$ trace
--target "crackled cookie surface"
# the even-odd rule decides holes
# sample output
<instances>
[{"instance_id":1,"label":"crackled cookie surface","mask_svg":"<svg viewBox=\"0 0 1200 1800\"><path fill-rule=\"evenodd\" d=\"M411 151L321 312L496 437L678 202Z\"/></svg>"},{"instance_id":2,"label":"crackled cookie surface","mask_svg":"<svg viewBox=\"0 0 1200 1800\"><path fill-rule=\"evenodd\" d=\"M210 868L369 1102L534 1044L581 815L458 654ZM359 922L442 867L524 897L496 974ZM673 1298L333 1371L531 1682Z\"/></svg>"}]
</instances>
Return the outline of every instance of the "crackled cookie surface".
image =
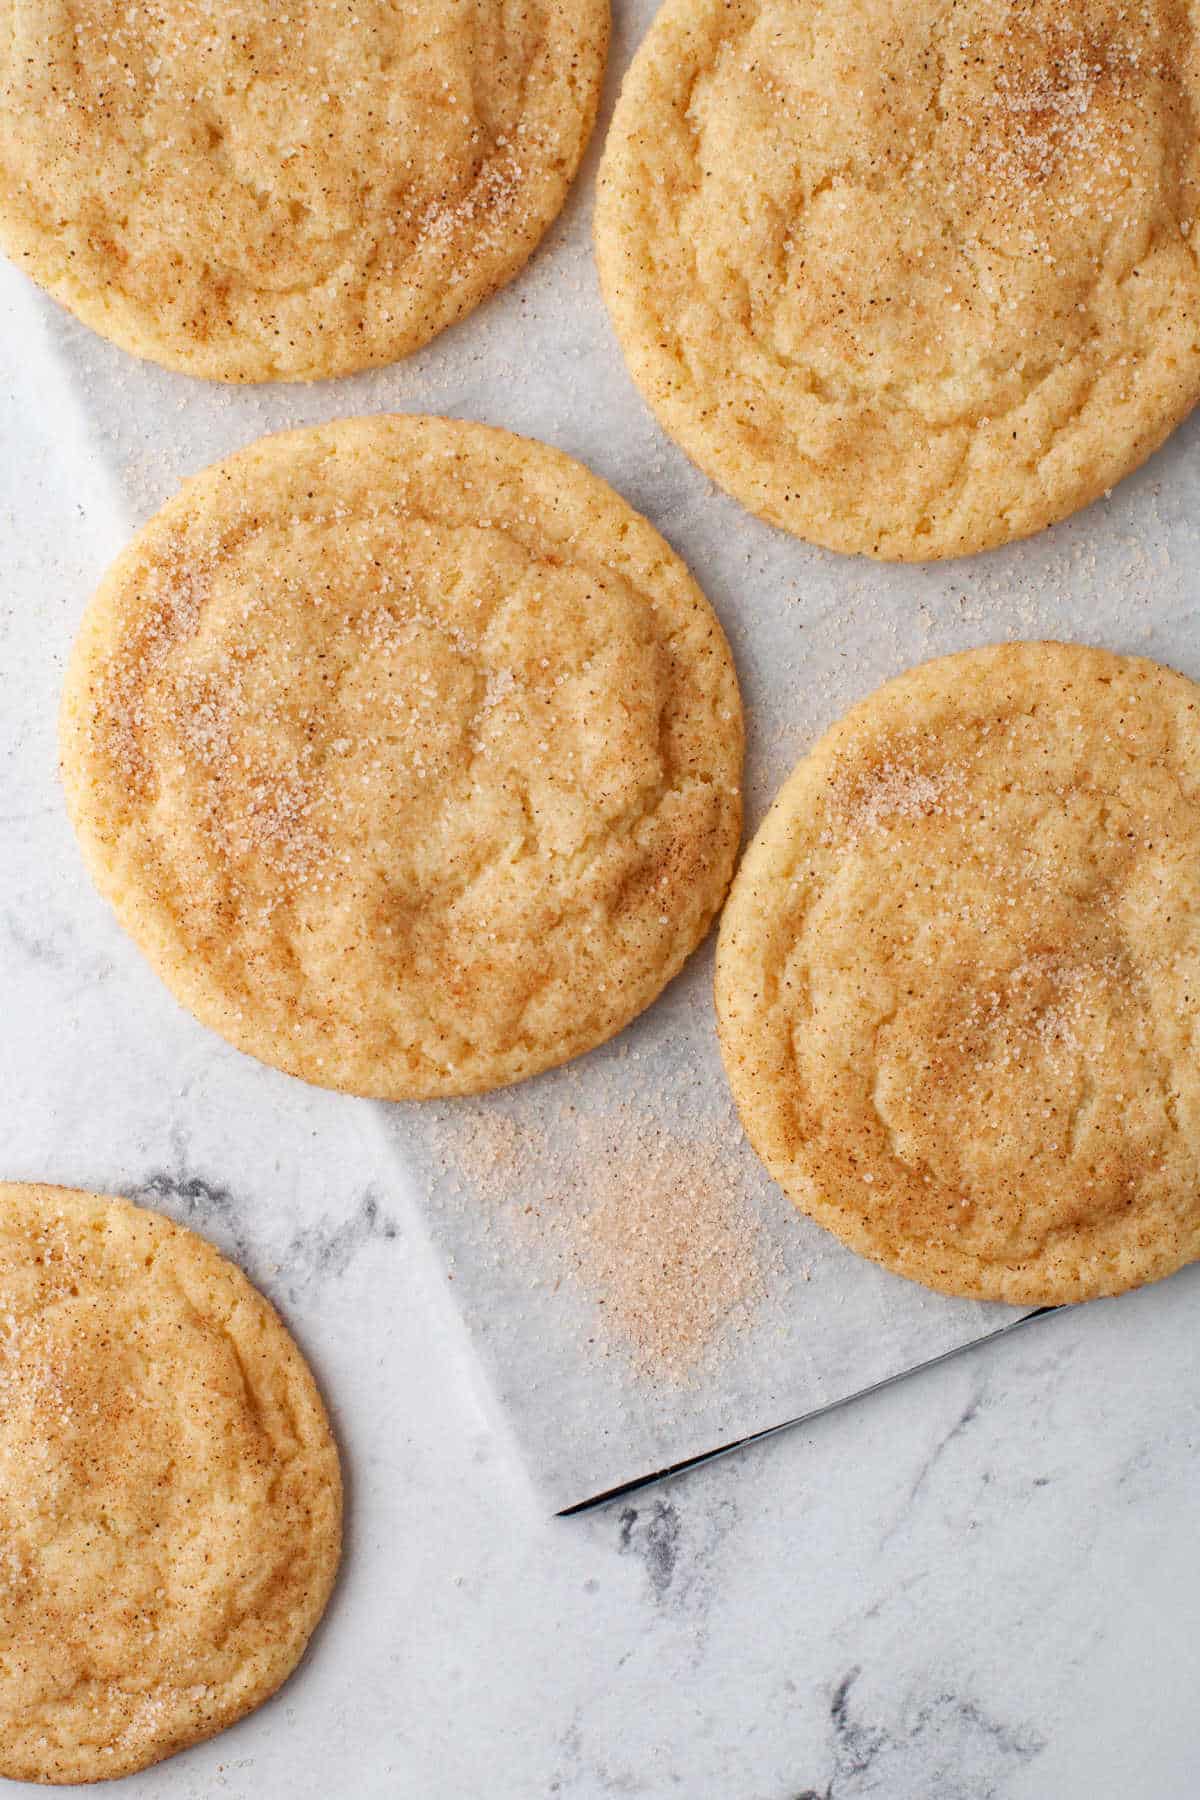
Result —
<instances>
[{"instance_id":1,"label":"crackled cookie surface","mask_svg":"<svg viewBox=\"0 0 1200 1800\"><path fill-rule=\"evenodd\" d=\"M0 242L25 270L92 327L133 352L190 373L230 381L323 378L394 359L422 344L517 272L559 210L591 130L607 46L608 0L423 0L421 5L313 0L212 7L197 0L0 0Z\"/></svg>"},{"instance_id":2,"label":"crackled cookie surface","mask_svg":"<svg viewBox=\"0 0 1200 1800\"><path fill-rule=\"evenodd\" d=\"M968 652L913 669L862 702L822 739L786 782L743 861L721 924L716 998L725 1065L749 1138L792 1200L858 1252L944 1292L1024 1303L1075 1301L1167 1275L1200 1251L1200 687L1152 662L1066 644L1028 643Z\"/></svg>"},{"instance_id":3,"label":"crackled cookie surface","mask_svg":"<svg viewBox=\"0 0 1200 1800\"><path fill-rule=\"evenodd\" d=\"M602 164L595 236L604 291L634 379L666 429L710 475L761 516L832 549L917 561L979 550L1035 531L1093 500L1151 453L1200 396L1200 276L1193 233L1200 173L1200 54L1195 1L919 0L900 9L868 0L666 0L625 81Z\"/></svg>"},{"instance_id":4,"label":"crackled cookie surface","mask_svg":"<svg viewBox=\"0 0 1200 1800\"><path fill-rule=\"evenodd\" d=\"M52 1187L0 1183L0 1776L56 1784L92 1781L140 1769L228 1726L272 1695L296 1666L329 1597L340 1555L342 1480L328 1420L306 1364L271 1306L210 1244L157 1214L118 1200Z\"/></svg>"},{"instance_id":5,"label":"crackled cookie surface","mask_svg":"<svg viewBox=\"0 0 1200 1800\"><path fill-rule=\"evenodd\" d=\"M740 828L741 708L727 643L704 597L660 536L597 478L564 455L501 431L431 418L378 417L272 437L196 477L138 535L110 572L85 617L66 684L61 736L68 801L91 873L123 923L182 1002L242 1049L315 1082L387 1098L477 1091L534 1073L600 1043L648 1005L705 933L727 886Z\"/></svg>"}]
</instances>

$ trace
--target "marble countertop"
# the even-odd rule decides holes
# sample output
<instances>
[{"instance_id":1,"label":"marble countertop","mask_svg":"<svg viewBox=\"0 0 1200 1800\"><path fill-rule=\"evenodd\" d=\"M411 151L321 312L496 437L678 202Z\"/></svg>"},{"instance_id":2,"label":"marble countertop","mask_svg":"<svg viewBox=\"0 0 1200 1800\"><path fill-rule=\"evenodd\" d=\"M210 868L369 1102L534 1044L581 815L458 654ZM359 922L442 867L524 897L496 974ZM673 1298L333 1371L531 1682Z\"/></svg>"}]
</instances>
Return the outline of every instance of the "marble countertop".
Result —
<instances>
[{"instance_id":1,"label":"marble countertop","mask_svg":"<svg viewBox=\"0 0 1200 1800\"><path fill-rule=\"evenodd\" d=\"M171 390L169 455L136 424L155 378L42 306L34 315L24 283L0 280L0 671L0 995L0 1174L131 1194L206 1232L275 1299L316 1369L346 1455L348 1552L334 1601L299 1672L274 1701L230 1732L113 1789L131 1800L541 1800L1107 1800L1193 1800L1200 1791L1200 1579L1193 1544L1200 1491L1200 1268L1137 1295L1052 1316L756 1449L577 1520L551 1518L496 1407L378 1108L298 1084L240 1057L181 1012L122 936L84 878L55 783L54 722L63 664L86 594L128 528L106 482L119 465L143 514L192 467L272 426L391 404L494 418L580 454L653 517L703 576L749 678L767 661L754 618L754 584L797 596L798 677L780 682L779 715L752 719L749 782L755 813L815 722L886 674L946 647L1051 631L1160 655L1200 677L1194 423L1110 501L1016 552L932 571L863 569L752 527L664 442L630 398L619 430L597 396L625 394L618 355L599 322L586 235L594 152L574 201L523 281L454 333L455 381L438 345L399 369L326 389L221 394L180 380ZM86 361L84 384L54 390L25 332L55 331ZM619 11L607 105L654 0L632 0ZM554 332L559 375L528 379L527 342ZM108 459L79 450L83 414L105 431ZM586 393L563 377L590 357L595 383ZM485 383L499 371L508 385L502 413Z\"/></svg>"},{"instance_id":2,"label":"marble countertop","mask_svg":"<svg viewBox=\"0 0 1200 1800\"><path fill-rule=\"evenodd\" d=\"M1054 1316L768 1445L575 1521L549 1519L478 1394L473 1355L412 1213L395 1201L346 1122L355 1173L340 1190L272 1207L256 1185L227 1183L217 1153L176 1130L165 1168L141 1141L130 1145L127 1186L212 1234L280 1301L320 1374L348 1457L349 1529L345 1571L330 1612L297 1676L270 1705L223 1736L119 1786L133 1800L320 1800L418 1795L447 1800L687 1796L687 1800L1091 1800L1108 1795L1193 1800L1200 1761L1200 1579L1194 1558L1200 1383L1194 1272L1127 1299ZM279 1101L277 1195L304 1189L306 1140L288 1131L286 1083L263 1071L263 1097ZM93 1171L60 1152L52 1172L80 1181ZM7 940L6 977L37 953ZM50 1163L49 1131L38 1164L26 1135L27 1172Z\"/></svg>"}]
</instances>

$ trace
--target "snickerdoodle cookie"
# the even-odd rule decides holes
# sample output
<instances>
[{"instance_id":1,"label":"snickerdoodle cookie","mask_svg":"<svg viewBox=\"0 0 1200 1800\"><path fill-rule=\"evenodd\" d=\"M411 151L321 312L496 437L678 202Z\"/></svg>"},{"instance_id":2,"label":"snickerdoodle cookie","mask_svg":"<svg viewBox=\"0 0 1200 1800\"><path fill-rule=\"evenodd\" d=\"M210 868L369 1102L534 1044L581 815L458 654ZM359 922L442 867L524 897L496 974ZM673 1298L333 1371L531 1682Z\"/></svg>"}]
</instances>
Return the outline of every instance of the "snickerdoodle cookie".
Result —
<instances>
[{"instance_id":1,"label":"snickerdoodle cookie","mask_svg":"<svg viewBox=\"0 0 1200 1800\"><path fill-rule=\"evenodd\" d=\"M595 236L604 291L634 379L666 429L709 475L762 517L830 548L908 561L965 554L1032 533L1087 504L1145 460L1200 397L1200 278L1194 229L1200 173L1200 47L1195 6L1174 1L919 0L898 8L872 0L667 0L626 78L602 164Z\"/></svg>"},{"instance_id":2,"label":"snickerdoodle cookie","mask_svg":"<svg viewBox=\"0 0 1200 1800\"><path fill-rule=\"evenodd\" d=\"M741 706L728 646L709 604L664 540L605 484L567 456L499 430L428 417L358 419L265 439L196 477L140 532L109 573L85 617L67 680L62 719L63 767L69 805L90 871L124 925L183 1004L239 1047L310 1081L383 1098L474 1092L528 1076L603 1042L651 1002L704 935L726 890L740 830Z\"/></svg>"},{"instance_id":3,"label":"snickerdoodle cookie","mask_svg":"<svg viewBox=\"0 0 1200 1800\"><path fill-rule=\"evenodd\" d=\"M1162 665L1073 645L1031 642L968 652L912 669L858 705L819 742L786 782L741 865L721 927L715 988L725 1065L750 1140L794 1202L859 1252L943 1292L1023 1303L1076 1301L1165 1276L1200 1253L1200 689Z\"/></svg>"},{"instance_id":4,"label":"snickerdoodle cookie","mask_svg":"<svg viewBox=\"0 0 1200 1800\"><path fill-rule=\"evenodd\" d=\"M0 242L28 273L92 327L130 351L192 374L228 381L314 379L394 360L460 318L519 270L560 208L591 131L607 46L609 0L422 0L420 6L361 0L346 8L318 0L208 8L189 0L0 0Z\"/></svg>"},{"instance_id":5,"label":"snickerdoodle cookie","mask_svg":"<svg viewBox=\"0 0 1200 1800\"><path fill-rule=\"evenodd\" d=\"M328 1420L306 1364L272 1307L209 1243L157 1214L118 1200L58 1188L0 1183L0 1776L70 1784L127 1774L218 1732L267 1699L295 1668L330 1594L340 1555L342 1480Z\"/></svg>"}]
</instances>

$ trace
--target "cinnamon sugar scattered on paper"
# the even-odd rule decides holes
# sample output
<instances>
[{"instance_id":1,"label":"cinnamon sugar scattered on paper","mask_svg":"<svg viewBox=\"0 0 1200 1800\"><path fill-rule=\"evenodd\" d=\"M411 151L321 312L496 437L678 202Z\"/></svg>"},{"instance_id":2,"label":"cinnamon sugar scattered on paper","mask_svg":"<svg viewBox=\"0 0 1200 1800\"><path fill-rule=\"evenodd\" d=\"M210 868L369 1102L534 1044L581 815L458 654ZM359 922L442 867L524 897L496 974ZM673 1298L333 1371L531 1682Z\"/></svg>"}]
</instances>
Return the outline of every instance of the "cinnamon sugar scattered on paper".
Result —
<instances>
[{"instance_id":1,"label":"cinnamon sugar scattered on paper","mask_svg":"<svg viewBox=\"0 0 1200 1800\"><path fill-rule=\"evenodd\" d=\"M599 1320L598 1348L623 1354L640 1380L677 1383L689 1380L747 1320L765 1293L770 1254L748 1199L731 1129L728 1149L714 1137L690 1138L626 1103L604 1108L603 1118L582 1117L572 1109L554 1129L523 1127L502 1112L481 1108L443 1145L442 1160L467 1186L476 1202L494 1209L513 1235L515 1254L534 1254L554 1280L571 1282L593 1301Z\"/></svg>"}]
</instances>

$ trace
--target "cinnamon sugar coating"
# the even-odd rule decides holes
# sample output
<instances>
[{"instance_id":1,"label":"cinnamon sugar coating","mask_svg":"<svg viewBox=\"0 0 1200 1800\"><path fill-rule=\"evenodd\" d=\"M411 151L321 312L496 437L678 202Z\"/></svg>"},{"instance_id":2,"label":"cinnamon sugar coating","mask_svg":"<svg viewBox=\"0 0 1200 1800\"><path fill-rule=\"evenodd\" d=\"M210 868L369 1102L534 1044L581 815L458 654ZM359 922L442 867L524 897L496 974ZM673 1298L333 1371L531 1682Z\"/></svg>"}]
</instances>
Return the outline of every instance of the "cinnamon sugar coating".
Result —
<instances>
[{"instance_id":1,"label":"cinnamon sugar coating","mask_svg":"<svg viewBox=\"0 0 1200 1800\"><path fill-rule=\"evenodd\" d=\"M185 372L224 381L319 379L395 360L463 316L522 267L561 206L590 134L607 50L608 0L429 0L399 6L386 0L292 0L283 8L257 0L2 0L0 7L0 243L27 272L87 323L128 350Z\"/></svg>"},{"instance_id":2,"label":"cinnamon sugar coating","mask_svg":"<svg viewBox=\"0 0 1200 1800\"><path fill-rule=\"evenodd\" d=\"M763 518L834 550L912 561L965 554L1030 534L1087 504L1145 460L1200 396L1200 272L1194 231L1200 178L1200 48L1195 0L915 0L666 0L626 77L601 166L595 237L603 290L633 377L664 427L708 474Z\"/></svg>"},{"instance_id":3,"label":"cinnamon sugar coating","mask_svg":"<svg viewBox=\"0 0 1200 1800\"><path fill-rule=\"evenodd\" d=\"M272 1307L208 1242L154 1213L118 1200L52 1187L0 1183L0 1776L49 1783L87 1782L131 1773L222 1730L270 1697L296 1666L330 1595L340 1556L342 1493L338 1457L323 1405L306 1364Z\"/></svg>"},{"instance_id":4,"label":"cinnamon sugar coating","mask_svg":"<svg viewBox=\"0 0 1200 1800\"><path fill-rule=\"evenodd\" d=\"M1075 645L1029 642L961 653L909 671L863 701L825 735L786 782L741 864L721 925L715 992L725 1066L749 1139L795 1203L861 1254L946 1293L1027 1304L1079 1301L1165 1276L1200 1253L1200 688L1159 664Z\"/></svg>"},{"instance_id":5,"label":"cinnamon sugar coating","mask_svg":"<svg viewBox=\"0 0 1200 1800\"><path fill-rule=\"evenodd\" d=\"M393 1099L477 1091L529 1076L604 1041L652 1001L705 934L728 884L741 821L742 712L729 650L711 607L662 538L595 476L564 455L497 429L429 418L379 416L270 437L198 476L132 540L86 613L68 676L62 714L63 771L69 806L91 874L178 999L237 1046L310 1082Z\"/></svg>"}]
</instances>

